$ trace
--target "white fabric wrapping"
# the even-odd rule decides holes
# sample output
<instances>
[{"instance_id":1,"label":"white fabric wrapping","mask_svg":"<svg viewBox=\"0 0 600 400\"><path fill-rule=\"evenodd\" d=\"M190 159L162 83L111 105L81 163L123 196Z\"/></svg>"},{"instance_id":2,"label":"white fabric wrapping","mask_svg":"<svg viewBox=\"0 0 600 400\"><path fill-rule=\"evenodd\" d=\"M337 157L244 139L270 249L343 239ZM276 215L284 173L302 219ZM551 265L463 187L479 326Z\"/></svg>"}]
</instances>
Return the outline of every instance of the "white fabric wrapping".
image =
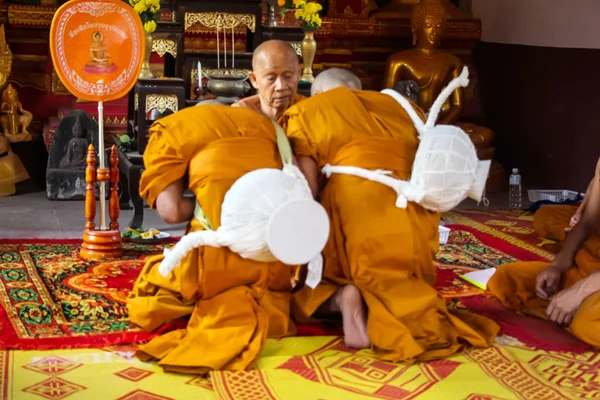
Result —
<instances>
[{"instance_id":1,"label":"white fabric wrapping","mask_svg":"<svg viewBox=\"0 0 600 400\"><path fill-rule=\"evenodd\" d=\"M315 287L321 281L322 265L321 251L324 247L329 234L329 221L325 210L314 200L307 182L300 170L291 163L291 149L280 125L274 124L278 134L278 144L284 165L283 170L273 169L261 169L250 172L239 178L226 193L221 209L221 225L216 231L210 230L192 232L184 236L171 250L165 249L164 253L165 257L158 268L161 275L166 276L177 266L192 249L202 246L221 247L228 247L245 258L261 262L278 261L269 248L268 229L275 229L269 223L280 209L293 203L310 202L319 206L313 215L298 216L297 220L289 222L295 225L293 230L304 233L289 239L298 241L294 245L300 249L300 257L307 257L301 263L309 263L310 285ZM198 220L202 212L197 210L195 214ZM311 237L308 244L304 238ZM290 263L281 258L283 263ZM297 252L294 257L299 257Z\"/></svg>"},{"instance_id":2,"label":"white fabric wrapping","mask_svg":"<svg viewBox=\"0 0 600 400\"><path fill-rule=\"evenodd\" d=\"M445 212L455 207L466 198L469 197L479 202L482 197L490 166L491 161L479 161L474 145L467 134L457 126L435 124L442 106L448 97L459 87L468 86L468 70L465 66L460 76L452 81L440 94L432 106L426 124L421 120L408 100L395 91L388 89L381 92L394 98L407 112L419 134L420 143L413 163L410 181L403 181L389 176L389 171L373 171L351 166L324 166L322 172L328 176L334 173L353 175L386 185L398 193L396 204L399 208L405 208L408 200L414 202L429 210L437 212Z\"/></svg>"}]
</instances>

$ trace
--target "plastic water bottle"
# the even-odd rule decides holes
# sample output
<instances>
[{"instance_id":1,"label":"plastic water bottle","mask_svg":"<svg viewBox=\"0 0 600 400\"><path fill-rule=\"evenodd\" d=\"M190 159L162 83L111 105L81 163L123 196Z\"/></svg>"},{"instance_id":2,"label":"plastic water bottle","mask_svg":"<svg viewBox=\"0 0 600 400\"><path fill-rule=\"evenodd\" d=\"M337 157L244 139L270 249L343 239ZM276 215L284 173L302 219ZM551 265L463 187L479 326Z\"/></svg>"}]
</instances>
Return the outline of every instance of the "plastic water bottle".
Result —
<instances>
[{"instance_id":1,"label":"plastic water bottle","mask_svg":"<svg viewBox=\"0 0 600 400\"><path fill-rule=\"evenodd\" d=\"M522 206L522 185L521 176L517 168L513 168L512 173L509 179L509 208L514 209L520 209Z\"/></svg>"}]
</instances>

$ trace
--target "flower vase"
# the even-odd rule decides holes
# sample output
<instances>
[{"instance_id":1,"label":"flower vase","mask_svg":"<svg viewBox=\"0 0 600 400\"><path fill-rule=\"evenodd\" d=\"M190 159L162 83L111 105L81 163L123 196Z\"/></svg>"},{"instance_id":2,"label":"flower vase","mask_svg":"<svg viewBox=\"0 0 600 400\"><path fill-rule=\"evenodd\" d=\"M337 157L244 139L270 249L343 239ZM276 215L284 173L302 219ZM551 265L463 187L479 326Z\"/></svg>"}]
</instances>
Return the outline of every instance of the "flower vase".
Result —
<instances>
[{"instance_id":1,"label":"flower vase","mask_svg":"<svg viewBox=\"0 0 600 400\"><path fill-rule=\"evenodd\" d=\"M277 27L278 23L275 16L276 12L275 11L275 6L277 2L276 0L267 0L268 10L267 15L267 19L264 24L265 27Z\"/></svg>"},{"instance_id":2,"label":"flower vase","mask_svg":"<svg viewBox=\"0 0 600 400\"><path fill-rule=\"evenodd\" d=\"M150 79L154 78L150 68L150 59L152 51L153 37L151 33L145 32L145 40L144 59L142 64L142 68L139 75L139 79Z\"/></svg>"},{"instance_id":3,"label":"flower vase","mask_svg":"<svg viewBox=\"0 0 600 400\"><path fill-rule=\"evenodd\" d=\"M311 83L315 80L312 68L317 49L317 44L314 38L314 34L315 30L304 29L304 38L301 45L302 49L303 73L300 80L306 82Z\"/></svg>"}]
</instances>

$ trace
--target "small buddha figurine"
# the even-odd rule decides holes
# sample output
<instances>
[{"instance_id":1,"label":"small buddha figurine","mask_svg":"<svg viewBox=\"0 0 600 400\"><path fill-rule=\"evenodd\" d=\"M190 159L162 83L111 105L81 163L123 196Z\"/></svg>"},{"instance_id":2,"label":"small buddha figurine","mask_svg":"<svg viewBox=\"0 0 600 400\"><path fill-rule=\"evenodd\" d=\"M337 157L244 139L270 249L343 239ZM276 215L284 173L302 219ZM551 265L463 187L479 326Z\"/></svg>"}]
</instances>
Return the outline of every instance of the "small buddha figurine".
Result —
<instances>
[{"instance_id":1,"label":"small buddha figurine","mask_svg":"<svg viewBox=\"0 0 600 400\"><path fill-rule=\"evenodd\" d=\"M31 141L31 135L28 128L32 121L33 117L32 113L24 109L18 98L18 93L10 83L2 95L2 101L0 109L2 113L0 117L0 123L2 126L4 134L10 142Z\"/></svg>"},{"instance_id":2,"label":"small buddha figurine","mask_svg":"<svg viewBox=\"0 0 600 400\"><path fill-rule=\"evenodd\" d=\"M5 196L10 196L16 192L15 184L22 181L29 179L29 175L18 156L12 152L9 140L4 135L0 133L0 197Z\"/></svg>"},{"instance_id":3,"label":"small buddha figurine","mask_svg":"<svg viewBox=\"0 0 600 400\"><path fill-rule=\"evenodd\" d=\"M60 162L60 168L67 169L86 169L86 158L89 144L86 138L86 131L81 122L80 118L77 118L72 130L72 138L65 147L65 154Z\"/></svg>"},{"instance_id":4,"label":"small buddha figurine","mask_svg":"<svg viewBox=\"0 0 600 400\"><path fill-rule=\"evenodd\" d=\"M92 43L90 46L90 51L89 58L84 67L84 71L91 74L100 74L114 72L117 68L109 54L108 48L104 40L104 36L100 31L95 31L92 35Z\"/></svg>"},{"instance_id":5,"label":"small buddha figurine","mask_svg":"<svg viewBox=\"0 0 600 400\"><path fill-rule=\"evenodd\" d=\"M441 0L423 0L414 7L411 22L411 26L415 48L394 54L388 59L385 76L384 88L392 88L400 81L415 81L419 85L420 93L419 105L425 111L429 110L435 100L446 85L453 79L459 76L463 68L461 60L453 54L439 49L446 22L446 12ZM483 160L493 159L495 149L492 147L493 133L490 129L471 124L457 122L463 111L465 98L464 89L459 87L453 94L443 107L438 120L438 124L459 125L470 137L477 149L479 158Z\"/></svg>"}]
</instances>

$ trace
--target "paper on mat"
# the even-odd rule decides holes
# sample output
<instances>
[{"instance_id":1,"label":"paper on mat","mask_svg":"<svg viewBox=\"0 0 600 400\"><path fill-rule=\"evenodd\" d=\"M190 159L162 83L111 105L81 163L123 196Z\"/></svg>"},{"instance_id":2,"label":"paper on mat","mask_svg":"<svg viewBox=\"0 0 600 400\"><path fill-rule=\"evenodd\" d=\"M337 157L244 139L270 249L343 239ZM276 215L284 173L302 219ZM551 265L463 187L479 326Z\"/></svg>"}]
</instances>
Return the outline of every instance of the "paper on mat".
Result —
<instances>
[{"instance_id":1,"label":"paper on mat","mask_svg":"<svg viewBox=\"0 0 600 400\"><path fill-rule=\"evenodd\" d=\"M461 278L470 283L484 290L488 289L487 288L487 284L489 280L493 275L496 271L496 268L488 268L490 269L481 270L470 272L459 276Z\"/></svg>"}]
</instances>

